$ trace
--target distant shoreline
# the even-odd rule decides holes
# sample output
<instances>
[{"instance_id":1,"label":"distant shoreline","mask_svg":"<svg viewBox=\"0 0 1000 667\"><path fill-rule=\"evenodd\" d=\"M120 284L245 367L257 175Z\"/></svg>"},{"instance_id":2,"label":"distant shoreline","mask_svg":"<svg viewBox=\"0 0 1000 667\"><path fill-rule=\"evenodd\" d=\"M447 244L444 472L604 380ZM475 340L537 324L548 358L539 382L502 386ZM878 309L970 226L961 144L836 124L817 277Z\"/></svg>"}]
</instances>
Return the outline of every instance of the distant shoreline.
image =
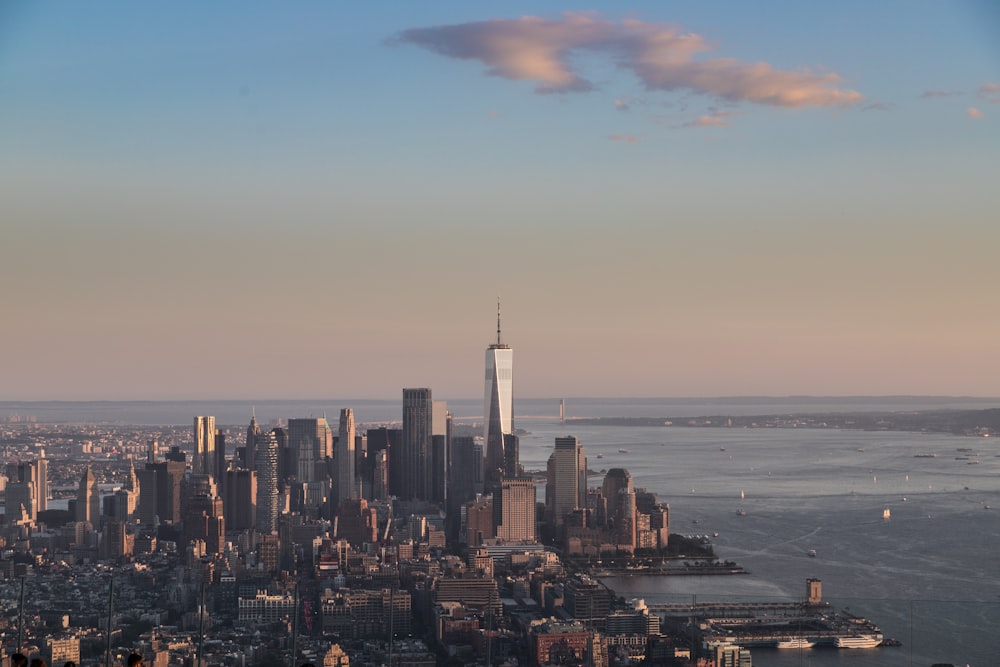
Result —
<instances>
[{"instance_id":1,"label":"distant shoreline","mask_svg":"<svg viewBox=\"0 0 1000 667\"><path fill-rule=\"evenodd\" d=\"M710 415L694 417L617 417L571 418L564 420L567 426L661 427L712 428L797 428L944 433L985 437L1000 436L1000 408L973 410L930 410L899 412L839 412L833 413L735 416L723 415Z\"/></svg>"}]
</instances>

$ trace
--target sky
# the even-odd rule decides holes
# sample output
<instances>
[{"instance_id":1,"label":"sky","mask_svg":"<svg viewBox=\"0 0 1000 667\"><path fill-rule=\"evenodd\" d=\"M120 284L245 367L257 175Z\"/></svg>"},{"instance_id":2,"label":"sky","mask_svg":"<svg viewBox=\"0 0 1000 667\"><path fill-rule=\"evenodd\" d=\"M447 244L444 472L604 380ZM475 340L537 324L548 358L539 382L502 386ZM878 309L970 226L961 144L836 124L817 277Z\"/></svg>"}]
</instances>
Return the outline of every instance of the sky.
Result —
<instances>
[{"instance_id":1,"label":"sky","mask_svg":"<svg viewBox=\"0 0 1000 667\"><path fill-rule=\"evenodd\" d=\"M395 398L403 387L430 386L437 397L470 398L481 395L484 349L496 336L497 299L501 299L503 340L514 348L514 396L954 395L1000 397L1000 5L987 1L703 2L297 2L40 2L3 2L0 18L0 400Z\"/></svg>"}]
</instances>

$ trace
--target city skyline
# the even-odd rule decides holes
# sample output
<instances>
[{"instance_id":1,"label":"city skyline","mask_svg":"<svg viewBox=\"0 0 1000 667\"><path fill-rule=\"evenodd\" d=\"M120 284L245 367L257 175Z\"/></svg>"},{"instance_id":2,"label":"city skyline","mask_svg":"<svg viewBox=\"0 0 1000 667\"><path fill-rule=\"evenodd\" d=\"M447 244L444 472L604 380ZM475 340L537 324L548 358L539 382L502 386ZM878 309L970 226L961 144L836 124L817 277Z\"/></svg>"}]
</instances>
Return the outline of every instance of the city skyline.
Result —
<instances>
[{"instance_id":1,"label":"city skyline","mask_svg":"<svg viewBox=\"0 0 1000 667\"><path fill-rule=\"evenodd\" d=\"M989 2L846 2L817 7L777 0L758 6L690 2L570 5L552 2L281 8L258 3L137 7L116 1L96 9L41 1L0 11L0 77L6 102L0 110L0 284L4 285L4 377L0 400L244 399L325 396L398 399L400 387L432 387L438 397L478 397L483 347L490 343L496 296L504 304L504 342L518 349L517 397L648 397L908 395L1000 396L1000 313L991 307L991 286L1000 282L996 153L1000 150L1000 12Z\"/></svg>"}]
</instances>

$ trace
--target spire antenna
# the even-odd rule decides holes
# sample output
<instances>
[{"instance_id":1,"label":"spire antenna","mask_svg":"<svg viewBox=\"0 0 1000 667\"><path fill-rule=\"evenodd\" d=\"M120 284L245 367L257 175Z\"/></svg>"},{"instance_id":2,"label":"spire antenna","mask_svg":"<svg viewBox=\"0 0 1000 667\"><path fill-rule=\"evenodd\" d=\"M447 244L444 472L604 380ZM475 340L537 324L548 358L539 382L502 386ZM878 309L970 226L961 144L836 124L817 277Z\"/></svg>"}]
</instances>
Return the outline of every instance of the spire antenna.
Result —
<instances>
[{"instance_id":1,"label":"spire antenna","mask_svg":"<svg viewBox=\"0 0 1000 667\"><path fill-rule=\"evenodd\" d=\"M500 298L498 295L497 304L497 345L500 346L501 344L501 337L500 314Z\"/></svg>"}]
</instances>

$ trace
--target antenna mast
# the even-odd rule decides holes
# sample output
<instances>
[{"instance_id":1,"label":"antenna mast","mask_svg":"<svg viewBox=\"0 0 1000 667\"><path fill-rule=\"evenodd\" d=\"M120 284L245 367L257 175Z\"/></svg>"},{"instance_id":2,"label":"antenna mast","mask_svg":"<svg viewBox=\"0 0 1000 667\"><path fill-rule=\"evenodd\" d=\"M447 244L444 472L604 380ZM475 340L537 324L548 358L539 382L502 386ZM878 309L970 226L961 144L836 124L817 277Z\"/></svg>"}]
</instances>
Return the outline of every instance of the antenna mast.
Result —
<instances>
[{"instance_id":1,"label":"antenna mast","mask_svg":"<svg viewBox=\"0 0 1000 667\"><path fill-rule=\"evenodd\" d=\"M500 298L498 295L497 304L497 346L499 347L501 344L501 338L500 315Z\"/></svg>"}]
</instances>

